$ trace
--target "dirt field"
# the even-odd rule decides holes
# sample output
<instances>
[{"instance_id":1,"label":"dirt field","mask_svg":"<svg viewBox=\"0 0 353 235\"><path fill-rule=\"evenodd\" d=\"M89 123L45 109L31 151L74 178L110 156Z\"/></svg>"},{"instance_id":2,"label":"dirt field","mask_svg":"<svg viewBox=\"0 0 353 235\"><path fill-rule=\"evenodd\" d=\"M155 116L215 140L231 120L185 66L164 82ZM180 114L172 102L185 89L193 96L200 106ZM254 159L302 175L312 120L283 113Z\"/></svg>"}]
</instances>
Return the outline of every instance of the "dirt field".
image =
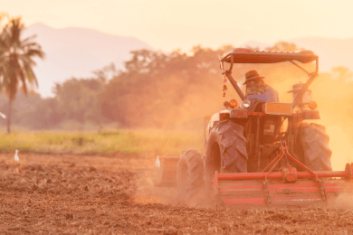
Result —
<instances>
[{"instance_id":1,"label":"dirt field","mask_svg":"<svg viewBox=\"0 0 353 235\"><path fill-rule=\"evenodd\" d=\"M0 154L0 234L353 234L353 209L325 209L315 208L300 210L280 210L276 209L256 210L238 210L218 207L208 208L188 208L178 203L175 191L152 187L154 171L154 156L147 155L123 155L119 154L106 156L52 155L20 154L20 165L13 160L13 154Z\"/></svg>"}]
</instances>

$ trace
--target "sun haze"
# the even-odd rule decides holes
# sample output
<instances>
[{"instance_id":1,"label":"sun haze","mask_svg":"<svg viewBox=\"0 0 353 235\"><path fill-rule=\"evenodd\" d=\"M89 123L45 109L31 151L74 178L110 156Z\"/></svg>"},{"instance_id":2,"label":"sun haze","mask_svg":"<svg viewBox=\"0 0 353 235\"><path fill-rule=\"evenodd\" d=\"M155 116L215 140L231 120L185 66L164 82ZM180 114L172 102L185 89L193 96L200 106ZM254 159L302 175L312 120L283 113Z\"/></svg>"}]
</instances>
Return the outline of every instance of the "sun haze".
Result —
<instances>
[{"instance_id":1,"label":"sun haze","mask_svg":"<svg viewBox=\"0 0 353 235\"><path fill-rule=\"evenodd\" d=\"M8 13L12 16L22 16L24 21L28 25L38 22L44 23L55 28L59 28L72 26L96 29L107 33L125 36L132 36L142 39L154 48L169 51L178 48L187 50L195 45L200 44L214 48L228 43L235 45L245 43L251 40L258 40L271 43L280 39L285 40L299 37L310 36L345 39L353 36L353 29L346 27L348 22L353 22L351 11L353 7L353 2L348 0L339 2L314 0L310 1L300 0L274 0L262 1L258 0L242 1L220 0L221 1L201 0L186 1L156 0L147 1L143 0L126 1L118 0L64 0L58 1L36 0L32 1L24 0L0 0L1 10Z\"/></svg>"},{"instance_id":2,"label":"sun haze","mask_svg":"<svg viewBox=\"0 0 353 235\"><path fill-rule=\"evenodd\" d=\"M1 221L0 234L24 233L41 234L213 234L353 234L353 107L353 29L349 26L353 19L353 1L284 0L82 0L0 0L0 189Z\"/></svg>"}]
</instances>

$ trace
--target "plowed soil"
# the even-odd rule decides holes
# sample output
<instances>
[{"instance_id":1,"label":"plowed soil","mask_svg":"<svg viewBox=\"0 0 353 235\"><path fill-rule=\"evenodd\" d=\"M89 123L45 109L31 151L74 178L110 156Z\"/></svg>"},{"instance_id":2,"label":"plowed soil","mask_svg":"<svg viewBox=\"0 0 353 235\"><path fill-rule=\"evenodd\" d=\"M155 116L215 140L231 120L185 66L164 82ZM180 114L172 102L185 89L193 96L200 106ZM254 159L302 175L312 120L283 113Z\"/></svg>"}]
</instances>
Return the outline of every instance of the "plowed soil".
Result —
<instances>
[{"instance_id":1,"label":"plowed soil","mask_svg":"<svg viewBox=\"0 0 353 235\"><path fill-rule=\"evenodd\" d=\"M192 208L187 207L178 202L174 189L153 188L153 179L155 172L153 155L127 155L118 154L107 156L53 155L20 154L20 163L16 163L13 159L13 154L0 154L0 234L353 234L353 207L338 208L278 209L242 210L220 207L201 208L197 206Z\"/></svg>"}]
</instances>

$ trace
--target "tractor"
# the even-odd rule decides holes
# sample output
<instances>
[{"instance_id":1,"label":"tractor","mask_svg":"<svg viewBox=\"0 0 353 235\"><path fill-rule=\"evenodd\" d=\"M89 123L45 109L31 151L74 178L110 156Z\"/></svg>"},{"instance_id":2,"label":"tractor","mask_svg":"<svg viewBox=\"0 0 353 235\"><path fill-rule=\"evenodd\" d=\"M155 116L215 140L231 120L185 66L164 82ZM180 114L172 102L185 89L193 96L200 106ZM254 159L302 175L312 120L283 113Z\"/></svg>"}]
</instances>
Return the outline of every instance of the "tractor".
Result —
<instances>
[{"instance_id":1,"label":"tractor","mask_svg":"<svg viewBox=\"0 0 353 235\"><path fill-rule=\"evenodd\" d=\"M204 156L194 150L184 151L180 156L161 158L161 166L157 177L156 186L176 186L183 199L190 198L203 188L215 190L223 203L235 206L304 206L316 204L325 204L336 199L342 193L352 193L353 189L352 178L352 165L347 163L344 171L332 171L331 162L331 151L329 147L329 137L325 132L325 127L309 121L321 118L315 101L311 101L311 92L308 88L318 75L318 63L319 57L311 51L289 52L265 52L255 51L248 49L238 48L225 53L220 59L220 65L222 73L231 84L241 99L240 105L234 98L224 104L225 108L211 117L205 129L205 152ZM275 90L268 86L260 86L255 82L263 79L253 70L246 73L246 95L239 87L237 82L232 75L233 65L237 63L258 64L278 63L280 62L290 62L308 75L307 83L293 84L292 95L293 99L292 103L281 103ZM314 72L307 72L300 64L315 63L316 67ZM207 189L204 193L211 192Z\"/></svg>"}]
</instances>

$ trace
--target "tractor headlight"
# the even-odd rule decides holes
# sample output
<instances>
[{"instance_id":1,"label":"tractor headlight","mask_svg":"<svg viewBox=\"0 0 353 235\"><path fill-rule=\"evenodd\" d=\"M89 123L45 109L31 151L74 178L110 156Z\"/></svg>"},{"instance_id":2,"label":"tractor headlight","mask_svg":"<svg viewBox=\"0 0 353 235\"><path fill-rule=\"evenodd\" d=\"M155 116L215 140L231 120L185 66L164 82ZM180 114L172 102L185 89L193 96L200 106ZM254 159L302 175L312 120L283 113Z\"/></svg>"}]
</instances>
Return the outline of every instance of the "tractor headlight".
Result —
<instances>
[{"instance_id":1,"label":"tractor headlight","mask_svg":"<svg viewBox=\"0 0 353 235\"><path fill-rule=\"evenodd\" d=\"M235 99L231 99L233 100L230 100L229 105L231 108L236 108L237 106L237 101Z\"/></svg>"},{"instance_id":2,"label":"tractor headlight","mask_svg":"<svg viewBox=\"0 0 353 235\"><path fill-rule=\"evenodd\" d=\"M250 107L251 102L249 100L245 99L242 103L241 105L242 107L247 109L248 108Z\"/></svg>"}]
</instances>

